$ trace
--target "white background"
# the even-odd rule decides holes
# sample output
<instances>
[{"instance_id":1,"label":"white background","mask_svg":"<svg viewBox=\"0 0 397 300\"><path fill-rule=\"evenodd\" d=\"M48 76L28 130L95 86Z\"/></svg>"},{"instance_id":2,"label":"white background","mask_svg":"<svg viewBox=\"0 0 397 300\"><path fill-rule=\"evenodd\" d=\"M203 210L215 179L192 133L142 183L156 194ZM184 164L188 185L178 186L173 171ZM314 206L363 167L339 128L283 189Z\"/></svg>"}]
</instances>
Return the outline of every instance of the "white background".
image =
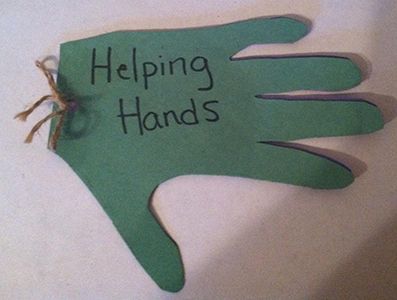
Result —
<instances>
[{"instance_id":1,"label":"white background","mask_svg":"<svg viewBox=\"0 0 397 300\"><path fill-rule=\"evenodd\" d=\"M159 1L76 1L1 1L0 6L0 199L0 299L356 299L393 299L397 293L397 120L387 123L384 130L367 136L334 138L308 139L301 142L347 153L365 163L367 170L349 187L343 190L323 191L247 179L199 176L178 177L161 185L154 197L155 206L168 230L180 246L186 268L186 285L181 292L174 294L161 291L139 265L95 199L64 161L46 149L48 126L44 126L32 145L23 144L23 139L33 124L52 110L50 105L42 105L25 124L13 120L13 115L49 91L45 80L33 62L48 55L58 56L59 43L115 30L188 27L225 23L259 16L297 14L314 21L311 34L301 41L287 47L260 46L249 49L243 53L320 52L340 51L357 53L371 62L370 77L351 92L371 92L392 97L387 99L389 115L395 115L397 91L397 8L394 0L262 1Z\"/></svg>"}]
</instances>

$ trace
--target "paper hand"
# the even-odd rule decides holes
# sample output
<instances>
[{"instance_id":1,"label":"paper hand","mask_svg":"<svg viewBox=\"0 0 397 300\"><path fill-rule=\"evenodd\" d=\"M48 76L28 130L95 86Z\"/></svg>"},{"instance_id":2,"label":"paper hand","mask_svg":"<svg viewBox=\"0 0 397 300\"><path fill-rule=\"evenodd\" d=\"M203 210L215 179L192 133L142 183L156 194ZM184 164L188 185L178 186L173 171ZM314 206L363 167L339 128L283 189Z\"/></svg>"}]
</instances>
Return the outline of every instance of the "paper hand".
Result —
<instances>
[{"instance_id":1,"label":"paper hand","mask_svg":"<svg viewBox=\"0 0 397 300\"><path fill-rule=\"evenodd\" d=\"M144 269L163 290L178 291L184 285L184 271L178 247L159 224L150 209L149 199L157 186L168 179L185 174L199 174L237 176L267 180L321 189L343 188L353 182L353 176L349 168L327 157L297 149L290 145L277 143L309 137L338 136L370 133L383 127L383 119L377 106L360 99L337 101L317 99L294 99L264 95L299 90L339 91L360 84L361 76L358 68L350 59L334 56L277 57L260 57L245 59L230 59L234 54L251 44L270 43L290 43L300 39L308 32L307 25L289 18L256 19L225 25L205 28L177 30L118 32L83 40L62 44L58 81L59 86L64 93L73 95L80 104L79 112L69 114L57 151L70 165L93 192Z\"/></svg>"}]
</instances>

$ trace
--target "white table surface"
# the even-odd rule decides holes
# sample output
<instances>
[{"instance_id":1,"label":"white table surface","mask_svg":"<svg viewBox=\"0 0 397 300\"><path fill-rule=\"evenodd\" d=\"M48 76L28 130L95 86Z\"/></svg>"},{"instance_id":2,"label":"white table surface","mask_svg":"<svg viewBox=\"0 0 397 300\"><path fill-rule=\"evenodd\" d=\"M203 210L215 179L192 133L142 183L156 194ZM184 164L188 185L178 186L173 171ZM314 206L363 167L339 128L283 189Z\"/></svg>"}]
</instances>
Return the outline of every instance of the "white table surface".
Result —
<instances>
[{"instance_id":1,"label":"white table surface","mask_svg":"<svg viewBox=\"0 0 397 300\"><path fill-rule=\"evenodd\" d=\"M186 268L186 285L181 292L174 294L161 291L139 265L96 200L64 161L46 149L48 126L44 126L31 145L22 144L23 139L34 123L50 111L50 105L42 105L26 124L13 120L13 115L48 91L47 83L33 62L48 55L59 55L59 43L115 30L188 27L217 24L261 16L293 14L304 16L314 22L311 34L293 46L254 46L243 53L345 52L356 53L371 62L368 79L350 91L386 95L388 115L396 115L397 79L397 8L394 0L376 0L230 1L154 1L74 1L0 1L0 100L0 299L396 299L397 292L397 119L388 122L383 130L366 136L301 140L305 144L332 149L352 155L364 163L367 170L349 187L342 190L321 191L275 183L236 178L197 176L180 177L161 184L154 197L155 206L166 227L179 244Z\"/></svg>"}]
</instances>

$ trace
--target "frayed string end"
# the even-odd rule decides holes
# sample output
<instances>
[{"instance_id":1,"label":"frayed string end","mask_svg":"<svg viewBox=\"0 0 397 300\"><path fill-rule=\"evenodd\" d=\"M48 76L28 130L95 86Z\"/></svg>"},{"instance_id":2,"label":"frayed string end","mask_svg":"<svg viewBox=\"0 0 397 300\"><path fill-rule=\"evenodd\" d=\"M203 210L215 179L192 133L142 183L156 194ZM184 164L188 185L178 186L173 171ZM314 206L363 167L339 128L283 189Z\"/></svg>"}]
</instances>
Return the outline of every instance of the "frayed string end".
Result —
<instances>
[{"instance_id":1,"label":"frayed string end","mask_svg":"<svg viewBox=\"0 0 397 300\"><path fill-rule=\"evenodd\" d=\"M46 100L52 97L50 96L52 95L46 95L42 97L37 101L29 108L26 110L15 115L14 119L17 119L21 121L26 121L28 116L39 106Z\"/></svg>"}]
</instances>

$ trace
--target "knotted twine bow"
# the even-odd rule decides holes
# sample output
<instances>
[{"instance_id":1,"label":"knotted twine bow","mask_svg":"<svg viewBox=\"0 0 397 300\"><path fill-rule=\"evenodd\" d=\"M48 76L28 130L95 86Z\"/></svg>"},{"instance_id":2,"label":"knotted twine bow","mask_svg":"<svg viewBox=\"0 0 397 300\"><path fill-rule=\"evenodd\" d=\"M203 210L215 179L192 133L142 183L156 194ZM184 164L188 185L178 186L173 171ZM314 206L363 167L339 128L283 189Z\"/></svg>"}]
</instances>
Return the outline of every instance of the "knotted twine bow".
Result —
<instances>
[{"instance_id":1,"label":"knotted twine bow","mask_svg":"<svg viewBox=\"0 0 397 300\"><path fill-rule=\"evenodd\" d=\"M76 102L67 102L64 97L58 89L53 77L49 70L45 67L43 63L39 61L34 62L38 68L43 72L46 77L48 81L49 86L51 90L51 94L43 96L30 107L26 110L17 114L14 118L22 121L26 121L27 117L38 107L46 100L50 100L57 105L57 109L35 124L26 138L24 142L27 143L31 143L33 139L34 135L40 128L43 124L55 117L60 116L55 126L55 128L49 140L49 147L52 151L56 149L57 142L60 136L65 117L68 110L75 110Z\"/></svg>"}]
</instances>

